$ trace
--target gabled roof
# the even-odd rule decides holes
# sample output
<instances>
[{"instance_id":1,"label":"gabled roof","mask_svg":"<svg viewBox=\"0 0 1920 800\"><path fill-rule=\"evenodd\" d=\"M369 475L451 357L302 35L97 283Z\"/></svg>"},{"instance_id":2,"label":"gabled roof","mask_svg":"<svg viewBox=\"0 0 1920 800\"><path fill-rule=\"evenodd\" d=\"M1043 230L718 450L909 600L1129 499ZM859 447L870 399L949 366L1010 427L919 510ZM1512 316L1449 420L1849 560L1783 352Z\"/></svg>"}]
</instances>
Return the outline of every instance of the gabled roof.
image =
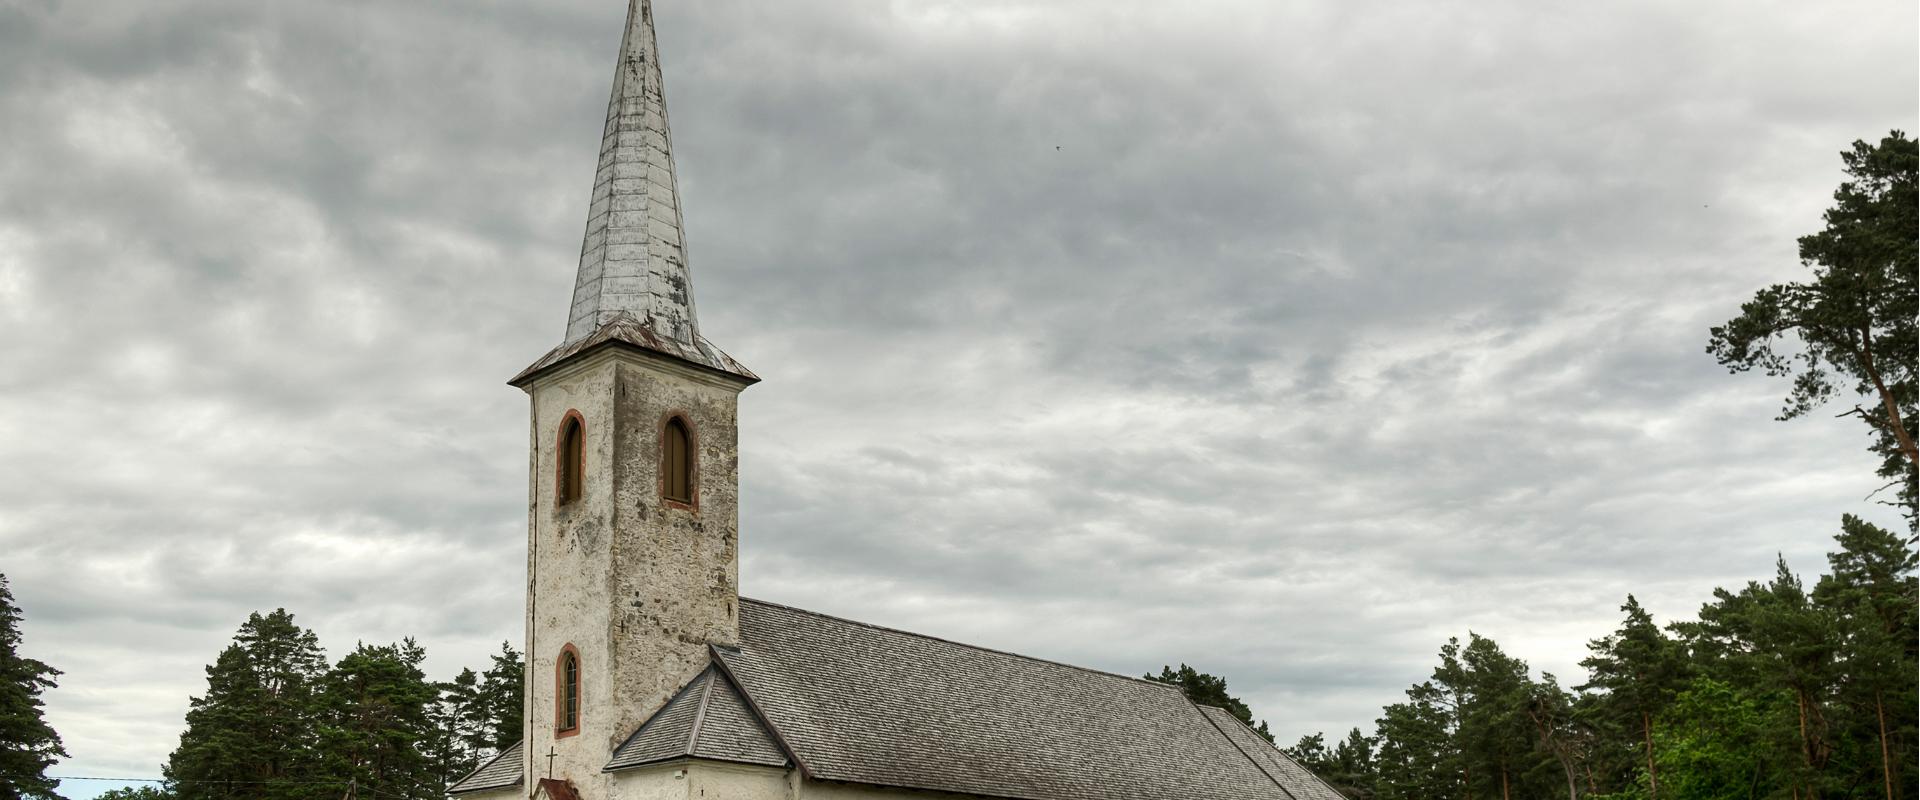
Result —
<instances>
[{"instance_id":1,"label":"gabled roof","mask_svg":"<svg viewBox=\"0 0 1920 800\"><path fill-rule=\"evenodd\" d=\"M816 779L1032 800L1161 800L1174 797L1202 800L1317 800L1339 796L1261 739L1257 749L1224 725L1173 686L996 651L741 598L739 648L714 650L716 661L806 773Z\"/></svg>"},{"instance_id":2,"label":"gabled roof","mask_svg":"<svg viewBox=\"0 0 1920 800\"><path fill-rule=\"evenodd\" d=\"M779 767L789 766L790 761L729 679L711 665L688 684L615 751L607 771L684 758L695 758Z\"/></svg>"},{"instance_id":3,"label":"gabled roof","mask_svg":"<svg viewBox=\"0 0 1920 800\"><path fill-rule=\"evenodd\" d=\"M446 790L450 794L456 794L506 788L519 785L522 779L523 742L516 743L479 767L472 773L456 782Z\"/></svg>"}]
</instances>

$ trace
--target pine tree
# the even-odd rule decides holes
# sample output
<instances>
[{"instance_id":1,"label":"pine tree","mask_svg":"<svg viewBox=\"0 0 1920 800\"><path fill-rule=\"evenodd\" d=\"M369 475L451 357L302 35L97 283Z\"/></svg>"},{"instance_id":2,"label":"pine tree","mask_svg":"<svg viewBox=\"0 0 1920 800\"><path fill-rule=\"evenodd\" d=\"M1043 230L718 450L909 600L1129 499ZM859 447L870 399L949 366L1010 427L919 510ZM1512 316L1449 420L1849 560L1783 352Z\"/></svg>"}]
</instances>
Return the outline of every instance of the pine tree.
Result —
<instances>
[{"instance_id":1,"label":"pine tree","mask_svg":"<svg viewBox=\"0 0 1920 800\"><path fill-rule=\"evenodd\" d=\"M411 638L397 645L376 646L360 645L326 674L320 699L320 749L324 772L333 780L351 783L369 795L424 800L439 800L444 786L438 768L430 761L428 749L436 732L430 712L439 692L419 668L426 654Z\"/></svg>"},{"instance_id":2,"label":"pine tree","mask_svg":"<svg viewBox=\"0 0 1920 800\"><path fill-rule=\"evenodd\" d=\"M181 800L301 800L322 794L313 782L319 775L313 749L317 741L315 689L326 668L317 637L295 623L293 615L281 608L265 616L255 612L239 629L232 643L207 670L208 692L191 700L184 733L163 772Z\"/></svg>"},{"instance_id":3,"label":"pine tree","mask_svg":"<svg viewBox=\"0 0 1920 800\"><path fill-rule=\"evenodd\" d=\"M488 744L487 721L479 697L479 676L470 668L465 668L453 680L437 685L438 698L430 710L432 724L435 729L429 749L430 759L436 764L438 777L442 784L449 784L479 767Z\"/></svg>"},{"instance_id":4,"label":"pine tree","mask_svg":"<svg viewBox=\"0 0 1920 800\"><path fill-rule=\"evenodd\" d=\"M1378 748L1375 758L1377 780L1375 787L1380 800L1427 800L1431 798L1456 798L1462 796L1463 783L1460 757L1453 740L1455 716L1441 689L1429 681L1407 689L1407 702L1387 705L1376 723Z\"/></svg>"},{"instance_id":5,"label":"pine tree","mask_svg":"<svg viewBox=\"0 0 1920 800\"><path fill-rule=\"evenodd\" d=\"M1886 800L1906 797L1910 786L1908 766L1913 762L1916 692L1915 673L1920 670L1920 615L1916 611L1920 588L1915 578L1916 556L1902 538L1849 514L1842 519L1842 532L1835 537L1842 549L1829 555L1831 571L1815 587L1814 600L1835 619L1839 649L1837 657L1844 678L1837 696L1851 711L1840 723L1842 737L1872 743L1873 754L1863 761L1874 764Z\"/></svg>"},{"instance_id":6,"label":"pine tree","mask_svg":"<svg viewBox=\"0 0 1920 800\"><path fill-rule=\"evenodd\" d=\"M1685 685L1689 674L1687 654L1683 646L1666 635L1631 594L1620 608L1627 616L1619 629L1605 637L1588 642L1590 656L1579 663L1590 675L1587 683L1575 688L1580 691L1601 690L1588 707L1589 717L1621 739L1637 741L1645 771L1650 800L1659 798L1659 778L1654 747L1657 718Z\"/></svg>"},{"instance_id":7,"label":"pine tree","mask_svg":"<svg viewBox=\"0 0 1920 800\"><path fill-rule=\"evenodd\" d=\"M1791 788L1801 800L1817 800L1837 787L1828 766L1837 751L1831 700L1838 679L1838 622L1831 613L1813 603L1802 583L1781 558L1773 580L1765 584L1753 582L1737 594L1716 588L1714 601L1702 606L1698 621L1673 626L1684 633L1697 658L1706 662L1712 677L1756 696L1781 697L1790 705L1779 718L1786 721L1772 729L1772 757L1792 766Z\"/></svg>"},{"instance_id":8,"label":"pine tree","mask_svg":"<svg viewBox=\"0 0 1920 800\"><path fill-rule=\"evenodd\" d=\"M503 641L500 653L492 656L490 667L484 672L478 689L479 711L484 717L484 744L490 755L506 749L523 738L525 675L524 664L521 654L508 643Z\"/></svg>"},{"instance_id":9,"label":"pine tree","mask_svg":"<svg viewBox=\"0 0 1920 800\"><path fill-rule=\"evenodd\" d=\"M59 736L43 719L41 693L55 687L59 671L40 661L22 656L19 652L22 636L19 629L21 610L15 605L6 576L0 574L0 796L9 799L19 797L41 800L59 800L55 790L57 782L45 776L46 769L58 759L68 757Z\"/></svg>"}]
</instances>

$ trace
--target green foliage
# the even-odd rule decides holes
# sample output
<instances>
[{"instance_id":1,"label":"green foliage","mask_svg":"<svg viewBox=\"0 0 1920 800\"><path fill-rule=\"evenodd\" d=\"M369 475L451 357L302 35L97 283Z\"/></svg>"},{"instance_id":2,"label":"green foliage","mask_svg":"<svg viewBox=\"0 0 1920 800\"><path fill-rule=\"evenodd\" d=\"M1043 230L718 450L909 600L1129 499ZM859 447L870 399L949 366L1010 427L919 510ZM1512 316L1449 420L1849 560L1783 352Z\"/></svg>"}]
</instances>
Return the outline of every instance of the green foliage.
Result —
<instances>
[{"instance_id":1,"label":"green foliage","mask_svg":"<svg viewBox=\"0 0 1920 800\"><path fill-rule=\"evenodd\" d=\"M1588 681L1569 693L1549 674L1530 679L1525 664L1478 635L1442 646L1432 678L1407 689L1407 701L1386 706L1371 740L1356 730L1349 738L1370 750L1369 757L1344 760L1315 733L1288 750L1351 797L1405 800L1420 798L1575 798L1617 800L1915 798L1916 717L1920 715L1920 558L1907 539L1851 515L1843 517L1827 573L1810 592L1782 560L1771 580L1750 582L1738 592L1717 588L1696 619L1661 628L1635 598L1628 596L1620 628L1589 643Z\"/></svg>"},{"instance_id":2,"label":"green foliage","mask_svg":"<svg viewBox=\"0 0 1920 800\"><path fill-rule=\"evenodd\" d=\"M39 800L57 800L56 782L46 777L46 769L58 759L67 756L59 736L43 719L41 693L56 687L55 678L62 673L44 663L19 654L22 637L20 632L21 610L16 606L6 577L0 574L0 797L21 797Z\"/></svg>"},{"instance_id":3,"label":"green foliage","mask_svg":"<svg viewBox=\"0 0 1920 800\"><path fill-rule=\"evenodd\" d=\"M1376 789L1379 797L1388 800L1460 796L1462 773L1459 749L1453 737L1454 713L1442 700L1442 691L1429 682L1416 685L1407 690L1407 702L1386 706L1377 722Z\"/></svg>"},{"instance_id":4,"label":"green foliage","mask_svg":"<svg viewBox=\"0 0 1920 800\"><path fill-rule=\"evenodd\" d=\"M208 693L190 700L186 730L163 772L183 800L224 800L246 798L264 800L295 800L318 795L310 782L319 777L317 692L327 666L316 635L295 623L293 615L280 608L269 615L252 614L214 664L207 668Z\"/></svg>"},{"instance_id":5,"label":"green foliage","mask_svg":"<svg viewBox=\"0 0 1920 800\"><path fill-rule=\"evenodd\" d=\"M436 732L429 747L443 784L449 784L468 774L486 760L521 739L523 735L523 711L524 665L520 654L504 641L500 652L492 656L490 665L483 674L466 668L453 680L438 685L439 698L429 711Z\"/></svg>"},{"instance_id":6,"label":"green foliage","mask_svg":"<svg viewBox=\"0 0 1920 800\"><path fill-rule=\"evenodd\" d=\"M375 795L420 800L439 800L444 786L426 750L436 732L428 710L440 693L419 668L426 653L410 638L399 644L376 647L362 644L344 658L327 674L319 702L320 734L319 750L325 774L333 780L348 780L361 791Z\"/></svg>"},{"instance_id":7,"label":"green foliage","mask_svg":"<svg viewBox=\"0 0 1920 800\"><path fill-rule=\"evenodd\" d=\"M1791 705L1791 698L1784 693L1760 694L1740 691L1728 684L1708 678L1696 678L1661 715L1661 725L1655 736L1656 759L1665 778L1659 795L1674 800L1721 800L1725 798L1763 798L1778 795L1788 787L1788 771L1772 756L1771 733L1790 723L1783 712Z\"/></svg>"},{"instance_id":8,"label":"green foliage","mask_svg":"<svg viewBox=\"0 0 1920 800\"><path fill-rule=\"evenodd\" d=\"M1374 742L1354 727L1347 737L1330 749L1326 746L1323 734L1317 733L1304 736L1294 745L1283 749L1292 759L1330 784L1344 796L1356 800L1372 800L1375 796L1373 777L1376 772L1373 753Z\"/></svg>"},{"instance_id":9,"label":"green foliage","mask_svg":"<svg viewBox=\"0 0 1920 800\"><path fill-rule=\"evenodd\" d=\"M524 737L524 706L523 701L525 684L524 663L520 653L513 649L509 643L503 641L500 653L492 655L490 665L483 675L478 690L478 703L484 718L479 728L486 749L493 752L504 750Z\"/></svg>"},{"instance_id":10,"label":"green foliage","mask_svg":"<svg viewBox=\"0 0 1920 800\"><path fill-rule=\"evenodd\" d=\"M1614 742L1635 742L1634 748L1614 747L1599 766L1608 778L1631 774L1652 760L1658 716L1686 684L1691 668L1684 645L1666 635L1631 594L1619 609L1627 615L1620 628L1606 636L1589 642L1589 656L1579 664L1588 671L1588 682L1576 689L1594 692L1581 708L1581 721L1601 731ZM1630 756L1627 750L1637 749L1639 753ZM1657 787L1657 768L1652 777Z\"/></svg>"},{"instance_id":11,"label":"green foliage","mask_svg":"<svg viewBox=\"0 0 1920 800\"><path fill-rule=\"evenodd\" d=\"M1862 400L1851 413L1865 421L1873 435L1871 449L1883 459L1879 473L1901 487L1901 498L1911 521L1920 492L1916 485L1920 456L1911 438L1920 428L1915 399L1920 392L1920 330L1916 330L1916 308L1920 306L1920 239L1916 234L1916 165L1920 165L1920 148L1896 130L1873 146L1861 140L1841 155L1848 178L1834 194L1835 205L1825 213L1826 228L1799 240L1800 258L1814 272L1812 281L1774 285L1759 291L1732 321L1712 329L1707 351L1734 373L1759 369L1772 376L1793 378L1780 419L1801 417L1843 393Z\"/></svg>"},{"instance_id":12,"label":"green foliage","mask_svg":"<svg viewBox=\"0 0 1920 800\"><path fill-rule=\"evenodd\" d=\"M316 636L296 623L284 608L268 615L252 614L208 671L208 693L191 701L186 729L165 770L171 793L162 796L184 800L334 800L350 790L357 796L439 800L445 786L520 737L521 655L504 645L483 675L467 669L445 685L429 682L421 668L426 653L414 640L379 646L361 644L329 668Z\"/></svg>"},{"instance_id":13,"label":"green foliage","mask_svg":"<svg viewBox=\"0 0 1920 800\"><path fill-rule=\"evenodd\" d=\"M108 791L97 796L94 800L175 800L176 796L162 788L147 786L133 788L123 788Z\"/></svg>"},{"instance_id":14,"label":"green foliage","mask_svg":"<svg viewBox=\"0 0 1920 800\"><path fill-rule=\"evenodd\" d=\"M1159 676L1149 673L1143 677L1147 680L1179 686L1193 702L1227 709L1235 717L1246 723L1269 742L1275 740L1264 720L1255 724L1250 708L1242 701L1228 693L1225 678L1199 672L1183 663L1177 670L1164 666Z\"/></svg>"}]
</instances>

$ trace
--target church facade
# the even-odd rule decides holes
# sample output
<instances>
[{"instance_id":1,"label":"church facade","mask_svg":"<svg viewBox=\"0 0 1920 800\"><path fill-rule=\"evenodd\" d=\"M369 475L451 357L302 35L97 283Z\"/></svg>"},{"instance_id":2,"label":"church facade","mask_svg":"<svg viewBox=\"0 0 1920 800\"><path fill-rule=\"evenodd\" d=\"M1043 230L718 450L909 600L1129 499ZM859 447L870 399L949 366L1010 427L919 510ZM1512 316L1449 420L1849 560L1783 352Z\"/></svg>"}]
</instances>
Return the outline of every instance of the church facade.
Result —
<instances>
[{"instance_id":1,"label":"church facade","mask_svg":"<svg viewBox=\"0 0 1920 800\"><path fill-rule=\"evenodd\" d=\"M1079 800L1233 799L1338 800L1339 795L1223 709L1196 705L1175 687L851 621L740 596L737 396L760 379L701 335L696 316L650 0L630 0L565 340L511 381L531 398L525 648L527 663L524 739L448 789L459 800L654 800L919 797Z\"/></svg>"}]
</instances>

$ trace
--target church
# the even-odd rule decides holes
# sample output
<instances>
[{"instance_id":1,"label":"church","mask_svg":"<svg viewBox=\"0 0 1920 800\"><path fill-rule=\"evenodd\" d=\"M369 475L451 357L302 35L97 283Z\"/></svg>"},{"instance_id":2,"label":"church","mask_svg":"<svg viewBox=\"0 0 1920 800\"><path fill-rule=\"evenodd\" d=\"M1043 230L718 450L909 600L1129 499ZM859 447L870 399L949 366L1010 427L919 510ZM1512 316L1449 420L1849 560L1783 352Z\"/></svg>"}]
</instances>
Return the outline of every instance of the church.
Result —
<instances>
[{"instance_id":1,"label":"church","mask_svg":"<svg viewBox=\"0 0 1920 800\"><path fill-rule=\"evenodd\" d=\"M1339 800L1340 795L1222 708L1194 704L1177 687L901 631L743 597L738 590L738 396L759 378L702 336L697 320L650 0L630 0L564 341L509 382L531 398L523 739L448 789L457 800L740 800L818 798L1015 798L1023 800Z\"/></svg>"}]
</instances>

